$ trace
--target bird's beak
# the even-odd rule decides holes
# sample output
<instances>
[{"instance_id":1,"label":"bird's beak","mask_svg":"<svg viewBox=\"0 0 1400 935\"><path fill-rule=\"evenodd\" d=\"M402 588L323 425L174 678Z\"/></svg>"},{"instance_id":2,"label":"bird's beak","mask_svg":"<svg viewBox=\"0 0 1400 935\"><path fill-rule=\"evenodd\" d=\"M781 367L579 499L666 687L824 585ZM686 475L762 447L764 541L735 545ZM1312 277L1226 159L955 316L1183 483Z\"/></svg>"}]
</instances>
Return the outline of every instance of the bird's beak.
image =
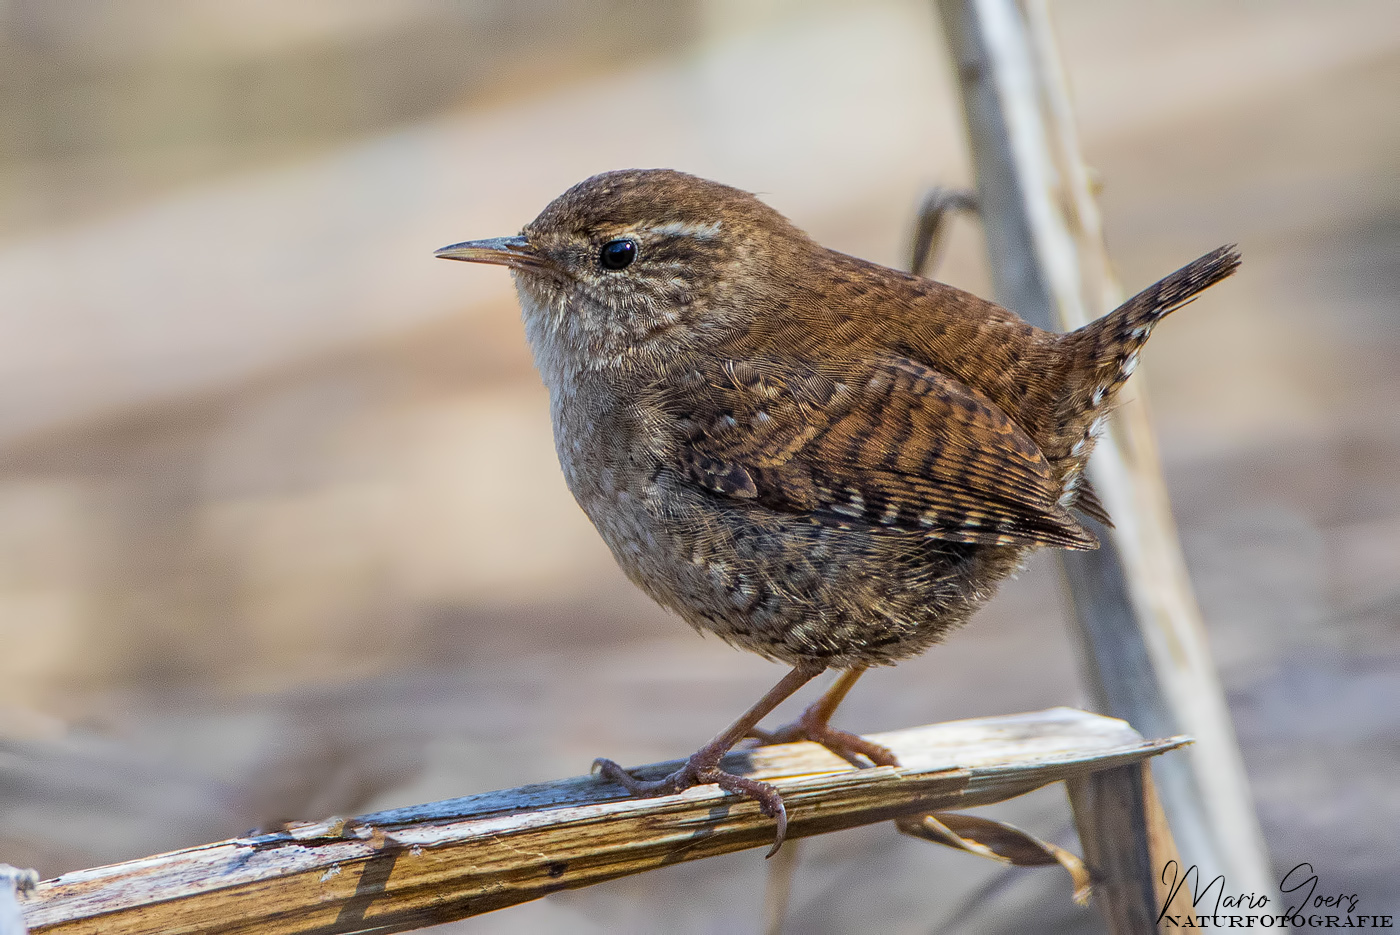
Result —
<instances>
[{"instance_id":1,"label":"bird's beak","mask_svg":"<svg viewBox=\"0 0 1400 935\"><path fill-rule=\"evenodd\" d=\"M501 265L513 268L537 268L544 264L541 256L534 251L525 236L516 236L495 238L464 242L447 246L433 252L435 257L460 261Z\"/></svg>"}]
</instances>

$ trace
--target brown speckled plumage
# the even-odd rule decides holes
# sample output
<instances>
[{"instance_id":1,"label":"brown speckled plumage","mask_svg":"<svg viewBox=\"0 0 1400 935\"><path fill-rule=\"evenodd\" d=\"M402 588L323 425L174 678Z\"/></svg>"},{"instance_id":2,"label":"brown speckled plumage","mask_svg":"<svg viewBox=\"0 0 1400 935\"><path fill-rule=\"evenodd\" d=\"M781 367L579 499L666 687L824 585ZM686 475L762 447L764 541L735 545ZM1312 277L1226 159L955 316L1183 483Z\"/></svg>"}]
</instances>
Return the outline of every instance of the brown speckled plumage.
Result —
<instances>
[{"instance_id":1,"label":"brown speckled plumage","mask_svg":"<svg viewBox=\"0 0 1400 935\"><path fill-rule=\"evenodd\" d=\"M1099 419L1157 320L1235 269L1239 258L1232 248L1219 249L1148 289L1106 317L1066 336L1035 329L1009 311L960 290L825 249L751 194L670 170L628 170L594 176L557 198L516 237L444 248L442 256L511 265L534 358L550 392L557 450L569 487L633 582L690 623L751 651L813 671L891 663L921 652L970 615L1034 547L1093 548L1098 543L1074 513L1103 514L1082 476ZM619 239L634 242L635 260L621 269L604 268L599 251Z\"/></svg>"}]
</instances>

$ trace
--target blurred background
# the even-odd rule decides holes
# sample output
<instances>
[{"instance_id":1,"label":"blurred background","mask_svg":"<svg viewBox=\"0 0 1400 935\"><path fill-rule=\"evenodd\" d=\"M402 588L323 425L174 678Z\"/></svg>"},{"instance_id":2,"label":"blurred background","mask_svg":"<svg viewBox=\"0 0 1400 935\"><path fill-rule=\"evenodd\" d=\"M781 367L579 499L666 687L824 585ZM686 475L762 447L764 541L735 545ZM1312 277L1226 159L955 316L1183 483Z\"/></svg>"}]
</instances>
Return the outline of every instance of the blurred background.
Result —
<instances>
[{"instance_id":1,"label":"blurred background","mask_svg":"<svg viewBox=\"0 0 1400 935\"><path fill-rule=\"evenodd\" d=\"M0 860L53 874L235 835L259 823L357 812L582 773L597 754L637 763L685 755L769 687L779 668L693 633L633 591L565 490L507 274L433 260L431 250L452 241L513 233L570 184L605 168L670 165L756 191L828 246L899 266L926 186L970 182L959 108L937 20L926 0L402 0L0 0ZM1130 292L1222 242L1242 244L1244 271L1160 328L1143 366L1178 522L1276 867L1312 862L1323 890L1358 894L1361 913L1400 913L1400 55L1400 6L1389 0L1056 0L1054 10L1087 158L1099 173L1111 255ZM1057 869L1007 871L879 827L824 837L803 846L791 932L1097 932ZM967 629L918 660L868 676L843 709L842 725L866 731L1082 702L1052 563L1042 553ZM755 850L648 874L446 926L450 932L757 932L765 864ZM938 278L988 294L979 229L960 221ZM1001 809L1039 834L1073 844L1064 798L1050 789Z\"/></svg>"}]
</instances>

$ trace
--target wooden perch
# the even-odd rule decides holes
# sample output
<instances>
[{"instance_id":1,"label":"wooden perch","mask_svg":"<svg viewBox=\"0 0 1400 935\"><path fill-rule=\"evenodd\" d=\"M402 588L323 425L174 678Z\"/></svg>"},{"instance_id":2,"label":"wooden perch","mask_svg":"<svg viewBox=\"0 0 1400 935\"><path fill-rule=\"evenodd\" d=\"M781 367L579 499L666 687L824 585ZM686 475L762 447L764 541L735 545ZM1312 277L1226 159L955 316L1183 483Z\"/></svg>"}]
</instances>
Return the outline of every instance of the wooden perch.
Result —
<instances>
[{"instance_id":1,"label":"wooden perch","mask_svg":"<svg viewBox=\"0 0 1400 935\"><path fill-rule=\"evenodd\" d=\"M759 813L755 803L707 786L652 799L628 799L618 787L590 777L580 777L240 838L44 880L18 899L32 933L46 933L314 933L391 932L438 924L670 864L772 843L773 821ZM871 736L897 753L905 767L856 770L815 743L794 743L743 751L726 758L725 768L776 784L788 803L791 839L927 812L992 804L1054 782L1119 771L1186 742L1185 738L1146 741L1123 721L1061 707L1036 713L945 723ZM646 766L641 774L659 778L679 764Z\"/></svg>"}]
</instances>

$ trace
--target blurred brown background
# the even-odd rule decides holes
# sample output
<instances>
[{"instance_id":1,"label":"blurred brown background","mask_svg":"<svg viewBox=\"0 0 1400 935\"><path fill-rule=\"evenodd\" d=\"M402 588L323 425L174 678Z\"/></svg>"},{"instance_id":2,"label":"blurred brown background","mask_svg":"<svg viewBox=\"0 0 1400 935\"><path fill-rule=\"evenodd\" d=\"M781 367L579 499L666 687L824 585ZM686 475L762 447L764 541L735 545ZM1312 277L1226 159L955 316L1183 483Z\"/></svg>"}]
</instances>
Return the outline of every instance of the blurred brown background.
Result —
<instances>
[{"instance_id":1,"label":"blurred brown background","mask_svg":"<svg viewBox=\"0 0 1400 935\"><path fill-rule=\"evenodd\" d=\"M3 0L0 4L0 860L55 873L234 835L260 822L358 812L579 773L602 753L629 762L677 757L707 738L777 677L774 666L697 636L632 591L564 489L553 455L544 393L531 366L506 274L432 260L440 244L514 232L565 187L601 169L664 164L757 191L827 245L897 266L925 186L969 180L959 115L937 21L924 0L695 0L664 5L634 0L297 0ZM1311 861L1325 890L1358 894L1362 913L1400 913L1400 170L1400 6L1387 0L1059 1L1053 4L1088 158L1101 175L1111 254L1131 290L1224 241L1243 245L1245 270L1160 329L1144 367L1177 515L1276 867ZM995 932L1098 930L1055 870L1009 871L878 828L827 837L804 847L790 931ZM864 731L1079 701L1052 565L1042 555L965 631L919 660L868 677L843 711L844 724ZM594 888L445 927L461 932L756 932L764 865L751 851ZM959 225L939 278L987 293L978 229ZM1040 834L1072 841L1063 800L1047 791L1002 809Z\"/></svg>"}]
</instances>

